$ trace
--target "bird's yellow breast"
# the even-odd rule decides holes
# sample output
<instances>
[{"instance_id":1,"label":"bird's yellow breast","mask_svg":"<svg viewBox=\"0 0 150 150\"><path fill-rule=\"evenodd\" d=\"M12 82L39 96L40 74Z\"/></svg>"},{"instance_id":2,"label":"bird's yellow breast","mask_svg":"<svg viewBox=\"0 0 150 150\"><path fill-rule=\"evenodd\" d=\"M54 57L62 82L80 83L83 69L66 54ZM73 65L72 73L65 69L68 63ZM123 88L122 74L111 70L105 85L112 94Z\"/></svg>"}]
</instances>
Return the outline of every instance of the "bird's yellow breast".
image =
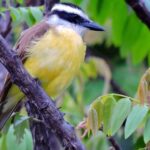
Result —
<instances>
[{"instance_id":1,"label":"bird's yellow breast","mask_svg":"<svg viewBox=\"0 0 150 150\"><path fill-rule=\"evenodd\" d=\"M42 37L33 42L29 48L28 49L28 53L29 57L26 62L25 65L26 68L32 76L37 78L40 79L42 85L48 94L49 95L53 97L58 95L62 93L64 89L65 89L76 74L78 71L82 62L84 61L86 47L81 37L76 32L71 29L66 28L62 27L58 27L57 29L51 29Z\"/></svg>"}]
</instances>

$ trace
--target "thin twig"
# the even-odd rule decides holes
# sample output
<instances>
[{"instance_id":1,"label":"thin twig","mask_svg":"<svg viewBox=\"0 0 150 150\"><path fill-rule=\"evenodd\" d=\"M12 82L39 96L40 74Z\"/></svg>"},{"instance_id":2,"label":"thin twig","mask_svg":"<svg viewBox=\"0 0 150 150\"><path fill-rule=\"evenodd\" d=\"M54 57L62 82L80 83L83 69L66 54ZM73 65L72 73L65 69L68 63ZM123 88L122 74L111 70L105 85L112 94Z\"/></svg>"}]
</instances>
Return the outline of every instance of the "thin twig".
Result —
<instances>
[{"instance_id":1,"label":"thin twig","mask_svg":"<svg viewBox=\"0 0 150 150\"><path fill-rule=\"evenodd\" d=\"M109 137L108 139L111 144L114 148L116 150L121 150L120 146L118 144L114 138L113 137Z\"/></svg>"}]
</instances>

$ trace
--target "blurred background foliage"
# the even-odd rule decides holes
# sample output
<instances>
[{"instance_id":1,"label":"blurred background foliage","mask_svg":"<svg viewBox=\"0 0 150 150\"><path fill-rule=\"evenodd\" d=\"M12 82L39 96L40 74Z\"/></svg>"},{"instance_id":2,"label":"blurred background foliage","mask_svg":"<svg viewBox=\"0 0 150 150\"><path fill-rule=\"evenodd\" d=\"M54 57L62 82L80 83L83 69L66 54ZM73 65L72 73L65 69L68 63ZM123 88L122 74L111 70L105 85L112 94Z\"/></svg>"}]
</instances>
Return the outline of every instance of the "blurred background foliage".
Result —
<instances>
[{"instance_id":1,"label":"blurred background foliage","mask_svg":"<svg viewBox=\"0 0 150 150\"><path fill-rule=\"evenodd\" d=\"M125 0L69 0L61 0L64 2L70 2L78 5L95 21L105 27L106 31L103 33L89 32L83 39L88 43L87 52L85 63L81 66L81 70L73 81L71 85L61 98L57 100L57 105L61 106L61 110L66 113L65 118L76 127L86 116L88 116L88 111L93 100L102 95L109 93L117 93L132 97L135 97L137 92L138 86L140 79L150 64L150 33L146 25L143 24L137 17L132 9L126 4ZM13 46L22 31L40 21L43 17L44 7L40 5L43 4L43 1L29 0L24 1L22 0L6 0L5 5L2 0L0 2L0 31L2 30L3 24L7 19L7 13L10 12L12 29L10 33L6 37L7 41ZM0 141L0 150L13 150L11 149L20 150L30 150L33 148L31 134L28 127L28 117L26 117L26 113L23 109L20 114L15 115L15 119L12 117L7 124L4 130L1 134ZM145 123L140 122L137 131L125 140L124 135L124 124L113 136L121 148L122 150L137 149L144 148L145 146L143 136L143 127L146 122L147 133L149 133L148 126L150 121L148 121L149 111L145 107L145 115L142 116ZM98 131L94 137L89 133L83 140L88 150L108 150L111 146L111 142L104 132ZM134 118L139 111L138 107L131 118ZM146 143L149 143L150 137L146 137ZM13 119L14 125L10 125L11 119ZM78 129L79 135L83 134ZM122 110L118 110L118 114Z\"/></svg>"}]
</instances>

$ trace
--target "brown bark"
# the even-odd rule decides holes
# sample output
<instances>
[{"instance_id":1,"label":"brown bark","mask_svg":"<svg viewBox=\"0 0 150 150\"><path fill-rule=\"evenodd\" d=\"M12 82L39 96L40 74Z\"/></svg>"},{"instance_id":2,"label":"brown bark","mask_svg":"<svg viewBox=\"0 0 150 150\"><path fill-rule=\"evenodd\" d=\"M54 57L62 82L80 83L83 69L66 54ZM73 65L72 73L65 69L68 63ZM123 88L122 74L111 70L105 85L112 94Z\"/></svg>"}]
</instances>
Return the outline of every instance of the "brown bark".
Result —
<instances>
[{"instance_id":1,"label":"brown bark","mask_svg":"<svg viewBox=\"0 0 150 150\"><path fill-rule=\"evenodd\" d=\"M28 100L34 104L36 104L37 108L42 116L42 120L46 126L50 128L60 141L63 147L68 150L83 150L85 149L81 142L77 137L74 129L69 123L64 120L63 115L56 107L53 101L48 97L44 91L39 85L27 72L23 67L22 63L20 59L14 51L12 51L8 44L1 35L0 37L0 61L6 68L7 69L11 76L12 82L17 85L20 89L26 96ZM32 106L30 106L31 111L32 110Z\"/></svg>"},{"instance_id":2,"label":"brown bark","mask_svg":"<svg viewBox=\"0 0 150 150\"><path fill-rule=\"evenodd\" d=\"M146 4L144 0L126 0L126 1L133 9L142 22L148 26L149 29L150 27L150 7L148 10L148 6L147 8Z\"/></svg>"}]
</instances>

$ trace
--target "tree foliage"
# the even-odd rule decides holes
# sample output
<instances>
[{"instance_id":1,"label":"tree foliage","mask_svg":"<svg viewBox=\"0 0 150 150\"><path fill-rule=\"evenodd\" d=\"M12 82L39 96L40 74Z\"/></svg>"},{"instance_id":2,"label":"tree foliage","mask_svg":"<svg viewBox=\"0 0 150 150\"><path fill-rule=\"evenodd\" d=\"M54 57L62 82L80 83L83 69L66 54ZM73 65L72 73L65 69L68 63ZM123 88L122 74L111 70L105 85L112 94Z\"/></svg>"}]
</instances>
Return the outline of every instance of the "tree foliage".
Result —
<instances>
[{"instance_id":1,"label":"tree foliage","mask_svg":"<svg viewBox=\"0 0 150 150\"><path fill-rule=\"evenodd\" d=\"M76 126L83 120L85 120L78 126L88 132L83 140L88 150L107 149L111 146L107 138L113 136L123 150L145 148L148 144L150 140L149 87L149 70L144 73L150 63L150 33L146 25L141 22L132 9L128 6L124 0L92 0L69 0L71 1L63 0L66 2L71 2L81 6L90 17L97 22L105 26L106 32L97 35L90 32L88 39L93 39L94 42L90 43L88 49L91 49L91 52L71 85L58 102L58 106L61 106L61 110L66 113L65 117L69 122ZM25 110L23 109L20 114L15 114L12 116L1 134L0 141L0 149L5 150L16 149L31 150L33 147L31 134L29 130L28 123L28 119L36 119L27 117ZM13 5L7 0L7 7L1 6L0 9L0 19L7 19L5 14L8 10L12 19L12 29L10 43L14 44L20 33L24 29L33 25L41 20L43 16L44 6L34 6L26 7L26 6L23 0L16 0ZM149 2L147 1L147 7L149 7ZM19 3L19 7L15 6ZM121 94L116 94L122 92ZM12 124L12 119L14 123Z\"/></svg>"}]
</instances>

